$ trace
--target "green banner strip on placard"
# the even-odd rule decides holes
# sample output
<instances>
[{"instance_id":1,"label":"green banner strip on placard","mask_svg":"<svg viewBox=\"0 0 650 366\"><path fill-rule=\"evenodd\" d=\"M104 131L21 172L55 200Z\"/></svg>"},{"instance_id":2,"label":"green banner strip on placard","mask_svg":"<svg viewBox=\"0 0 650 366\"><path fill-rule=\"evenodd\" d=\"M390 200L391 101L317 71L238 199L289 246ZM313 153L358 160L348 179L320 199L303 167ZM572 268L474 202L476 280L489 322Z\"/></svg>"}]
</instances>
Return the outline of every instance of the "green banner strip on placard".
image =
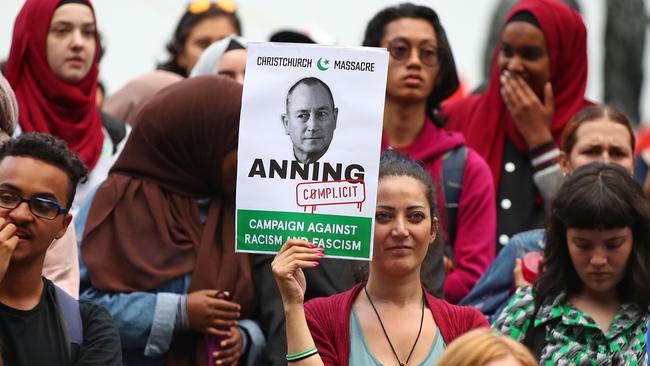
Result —
<instances>
[{"instance_id":1,"label":"green banner strip on placard","mask_svg":"<svg viewBox=\"0 0 650 366\"><path fill-rule=\"evenodd\" d=\"M237 213L237 250L253 252L277 252L288 238L297 238L306 240L324 248L326 256L361 258L369 259L370 255L372 222L371 218L363 217L272 211L244 210L239 209Z\"/></svg>"}]
</instances>

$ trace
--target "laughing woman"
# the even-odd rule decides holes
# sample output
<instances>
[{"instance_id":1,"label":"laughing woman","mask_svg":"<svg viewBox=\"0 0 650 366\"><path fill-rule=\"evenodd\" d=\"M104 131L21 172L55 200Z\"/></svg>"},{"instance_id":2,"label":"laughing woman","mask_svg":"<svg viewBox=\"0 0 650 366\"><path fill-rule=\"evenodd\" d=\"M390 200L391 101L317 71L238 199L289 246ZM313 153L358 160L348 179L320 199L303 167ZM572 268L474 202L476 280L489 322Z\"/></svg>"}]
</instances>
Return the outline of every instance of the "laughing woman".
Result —
<instances>
[{"instance_id":1,"label":"laughing woman","mask_svg":"<svg viewBox=\"0 0 650 366\"><path fill-rule=\"evenodd\" d=\"M501 31L501 37L493 59L488 90L484 93L464 98L443 108L442 114L449 118L446 128L464 133L468 145L476 150L487 162L492 172L497 202L497 242L505 246L511 236L520 232L544 226L545 204L542 194L549 189L547 176L557 172L558 147L565 125L575 113L590 103L583 98L587 83L587 54L586 29L579 14L558 0L523 0L513 7Z\"/></svg>"}]
</instances>

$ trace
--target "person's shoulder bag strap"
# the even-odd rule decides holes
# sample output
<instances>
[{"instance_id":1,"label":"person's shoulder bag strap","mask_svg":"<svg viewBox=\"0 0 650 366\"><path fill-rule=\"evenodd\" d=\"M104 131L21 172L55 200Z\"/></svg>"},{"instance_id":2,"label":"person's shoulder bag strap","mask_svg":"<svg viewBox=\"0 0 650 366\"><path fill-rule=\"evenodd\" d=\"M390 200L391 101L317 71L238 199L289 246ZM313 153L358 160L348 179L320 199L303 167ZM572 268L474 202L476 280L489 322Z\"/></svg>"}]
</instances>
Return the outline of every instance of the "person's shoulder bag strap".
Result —
<instances>
[{"instance_id":1,"label":"person's shoulder bag strap","mask_svg":"<svg viewBox=\"0 0 650 366\"><path fill-rule=\"evenodd\" d=\"M441 181L441 185L444 192L444 201L447 225L448 239L448 246L445 247L450 249L451 253L445 252L449 258L453 258L453 250L456 237L458 209L459 205L463 182L463 178L467 155L467 147L464 145L460 145L444 153L442 164Z\"/></svg>"},{"instance_id":2,"label":"person's shoulder bag strap","mask_svg":"<svg viewBox=\"0 0 650 366\"><path fill-rule=\"evenodd\" d=\"M68 340L70 357L72 361L76 360L79 348L83 343L83 325L80 310L79 302L62 289L55 285L56 294L59 313L66 325L64 331Z\"/></svg>"}]
</instances>

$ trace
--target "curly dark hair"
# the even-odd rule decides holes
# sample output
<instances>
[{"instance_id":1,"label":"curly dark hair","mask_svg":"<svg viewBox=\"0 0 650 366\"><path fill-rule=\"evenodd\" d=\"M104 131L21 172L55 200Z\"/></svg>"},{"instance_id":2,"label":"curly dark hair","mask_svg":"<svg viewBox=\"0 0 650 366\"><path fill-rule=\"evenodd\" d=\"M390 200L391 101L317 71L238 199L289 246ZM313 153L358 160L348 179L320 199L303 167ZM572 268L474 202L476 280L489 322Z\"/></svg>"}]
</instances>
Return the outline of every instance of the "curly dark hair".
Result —
<instances>
[{"instance_id":1,"label":"curly dark hair","mask_svg":"<svg viewBox=\"0 0 650 366\"><path fill-rule=\"evenodd\" d=\"M241 24L236 12L225 12L216 6L212 6L204 12L196 14L189 11L189 9L185 11L178 24L171 40L167 43L166 48L170 56L168 60L157 65L157 69L175 73L184 77L188 77L190 70L186 70L178 64L178 56L181 52L190 33L194 26L203 20L215 16L223 16L228 18L231 22L236 31L237 35L242 36Z\"/></svg>"},{"instance_id":2,"label":"curly dark hair","mask_svg":"<svg viewBox=\"0 0 650 366\"><path fill-rule=\"evenodd\" d=\"M65 172L69 179L68 195L67 197L66 208L70 208L76 192L76 187L79 182L86 177L88 170L77 154L70 151L65 142L57 138L47 134L36 132L28 132L8 141L0 147L0 163L6 156L30 157L47 163L55 166Z\"/></svg>"},{"instance_id":3,"label":"curly dark hair","mask_svg":"<svg viewBox=\"0 0 650 366\"><path fill-rule=\"evenodd\" d=\"M647 309L650 304L650 285L648 281L650 264L650 203L645 197L641 188L630 174L617 164L607 164L596 162L578 168L563 184L552 203L552 212L546 232L546 243L541 273L535 284L537 305L541 305L545 298L556 296L563 292L570 296L580 291L583 285L571 261L567 241L567 228L605 230L619 228L630 227L633 234L633 245L624 276L617 286L620 301L635 303L642 309Z\"/></svg>"},{"instance_id":4,"label":"curly dark hair","mask_svg":"<svg viewBox=\"0 0 650 366\"><path fill-rule=\"evenodd\" d=\"M434 88L427 98L426 109L427 116L431 118L435 125L442 128L447 121L438 115L441 103L458 89L459 85L459 81L455 63L452 51L444 29L435 11L429 7L416 5L409 3L404 3L399 5L386 8L377 13L368 23L362 45L372 47L379 47L382 39L385 35L386 27L389 23L402 18L409 18L422 19L428 21L434 27L438 42L438 54L440 67L435 84Z\"/></svg>"}]
</instances>

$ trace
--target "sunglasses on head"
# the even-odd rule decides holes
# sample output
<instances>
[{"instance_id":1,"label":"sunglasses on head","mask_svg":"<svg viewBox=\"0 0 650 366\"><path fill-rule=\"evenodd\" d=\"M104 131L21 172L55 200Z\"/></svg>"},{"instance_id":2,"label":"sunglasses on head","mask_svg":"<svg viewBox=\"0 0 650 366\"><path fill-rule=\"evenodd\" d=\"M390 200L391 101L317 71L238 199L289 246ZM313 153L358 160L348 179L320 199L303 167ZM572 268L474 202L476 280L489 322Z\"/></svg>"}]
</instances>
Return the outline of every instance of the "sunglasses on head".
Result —
<instances>
[{"instance_id":1,"label":"sunglasses on head","mask_svg":"<svg viewBox=\"0 0 650 366\"><path fill-rule=\"evenodd\" d=\"M215 8L227 13L231 14L235 12L237 7L235 2L231 0L214 0L210 1L198 0L189 3L187 9L189 13L196 14L200 14L205 12L211 9Z\"/></svg>"},{"instance_id":2,"label":"sunglasses on head","mask_svg":"<svg viewBox=\"0 0 650 366\"><path fill-rule=\"evenodd\" d=\"M401 61L407 60L411 55L413 46L411 44L407 39L401 38L397 38L389 41L387 48L391 57L396 60ZM423 44L418 47L418 55L421 62L425 65L431 67L435 67L439 65L438 48L432 44Z\"/></svg>"}]
</instances>

